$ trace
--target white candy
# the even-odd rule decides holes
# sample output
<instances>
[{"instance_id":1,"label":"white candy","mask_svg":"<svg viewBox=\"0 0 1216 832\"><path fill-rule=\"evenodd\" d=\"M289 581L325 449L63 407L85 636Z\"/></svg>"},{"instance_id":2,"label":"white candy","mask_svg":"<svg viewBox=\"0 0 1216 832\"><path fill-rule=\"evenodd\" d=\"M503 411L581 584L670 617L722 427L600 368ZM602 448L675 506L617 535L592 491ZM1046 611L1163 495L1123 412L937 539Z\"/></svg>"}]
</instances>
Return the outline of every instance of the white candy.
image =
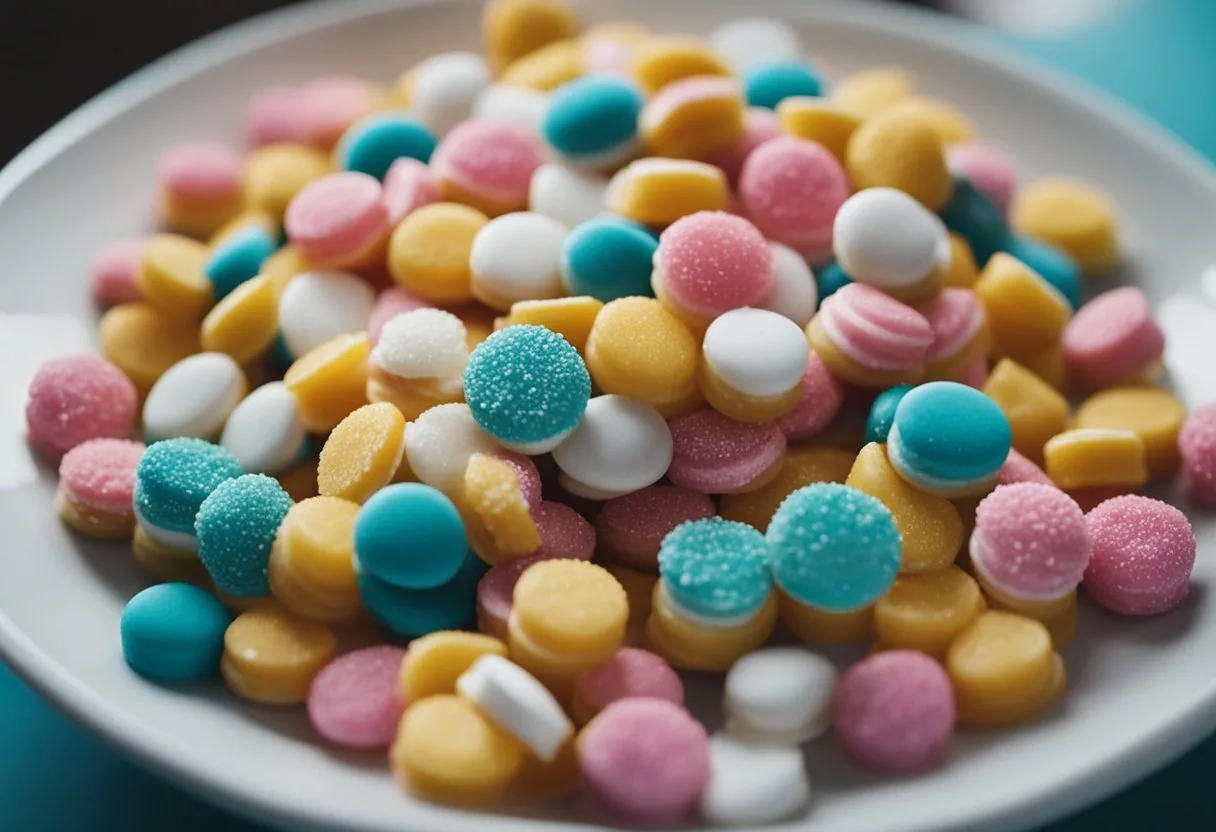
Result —
<instances>
[{"instance_id":1,"label":"white candy","mask_svg":"<svg viewBox=\"0 0 1216 832\"><path fill-rule=\"evenodd\" d=\"M196 536L190 532L173 531L156 525L144 518L137 505L134 508L134 516L139 526L155 541L163 546L185 552L198 552L198 542Z\"/></svg>"},{"instance_id":2,"label":"white candy","mask_svg":"<svg viewBox=\"0 0 1216 832\"><path fill-rule=\"evenodd\" d=\"M825 731L830 723L831 702L837 679L837 670L827 659L801 648L767 648L748 654L735 663L726 676L724 702L728 731L745 739L789 743L796 743L812 739Z\"/></svg>"},{"instance_id":3,"label":"white candy","mask_svg":"<svg viewBox=\"0 0 1216 832\"><path fill-rule=\"evenodd\" d=\"M299 414L295 398L280 380L259 387L242 400L228 418L219 444L234 455L246 472L274 475L287 470L299 459L306 439L306 431Z\"/></svg>"},{"instance_id":4,"label":"white candy","mask_svg":"<svg viewBox=\"0 0 1216 832\"><path fill-rule=\"evenodd\" d=\"M222 353L208 352L187 357L169 368L151 388L143 407L143 426L148 440L187 437L212 438L219 434L227 419L245 395L247 384L241 368L230 356Z\"/></svg>"},{"instance_id":5,"label":"white candy","mask_svg":"<svg viewBox=\"0 0 1216 832\"><path fill-rule=\"evenodd\" d=\"M558 476L559 483L564 490L570 494L590 500L603 501L614 499L633 493L632 490L609 490L599 489L578 481L563 472L559 471Z\"/></svg>"},{"instance_id":6,"label":"white candy","mask_svg":"<svg viewBox=\"0 0 1216 832\"><path fill-rule=\"evenodd\" d=\"M472 113L474 117L495 119L510 122L538 137L541 135L543 121L549 106L549 98L545 93L527 88L498 84L492 84L483 89L474 104Z\"/></svg>"},{"instance_id":7,"label":"white candy","mask_svg":"<svg viewBox=\"0 0 1216 832\"><path fill-rule=\"evenodd\" d=\"M476 234L470 254L470 265L473 295L488 306L505 312L516 301L560 297L563 293L561 278L561 256L568 230L563 224L552 218L535 212L514 212L493 219Z\"/></svg>"},{"instance_id":8,"label":"white candy","mask_svg":"<svg viewBox=\"0 0 1216 832\"><path fill-rule=\"evenodd\" d=\"M279 329L289 352L297 358L337 336L365 330L375 304L375 295L370 286L358 276L341 271L317 270L302 273L291 280L283 291L279 303Z\"/></svg>"},{"instance_id":9,"label":"white candy","mask_svg":"<svg viewBox=\"0 0 1216 832\"><path fill-rule=\"evenodd\" d=\"M854 194L841 206L834 221L833 238L834 253L841 267L853 280L884 289L896 289L911 286L926 278L934 269L949 262L950 249L947 229L939 218L906 193L892 188L870 188Z\"/></svg>"},{"instance_id":10,"label":"white candy","mask_svg":"<svg viewBox=\"0 0 1216 832\"><path fill-rule=\"evenodd\" d=\"M603 395L591 399L581 420L570 436L553 450L554 462L571 480L601 492L628 493L639 490L659 480L670 466L673 450L672 435L666 422L655 408L639 400L619 395Z\"/></svg>"},{"instance_id":11,"label":"white candy","mask_svg":"<svg viewBox=\"0 0 1216 832\"><path fill-rule=\"evenodd\" d=\"M399 378L410 379L448 378L462 373L468 358L466 326L459 318L447 311L431 308L421 308L398 314L388 321L383 328L379 341L371 356L373 362L386 372Z\"/></svg>"},{"instance_id":12,"label":"white candy","mask_svg":"<svg viewBox=\"0 0 1216 832\"><path fill-rule=\"evenodd\" d=\"M478 453L492 454L500 447L476 423L466 403L433 406L405 427L405 454L411 469L420 482L438 489L449 495L462 493L465 470L471 456Z\"/></svg>"},{"instance_id":13,"label":"white candy","mask_svg":"<svg viewBox=\"0 0 1216 832\"><path fill-rule=\"evenodd\" d=\"M701 797L700 809L705 821L714 825L746 827L772 823L791 817L805 808L810 801L811 787L802 752L797 746L784 746L749 744L727 735L717 734L710 738L710 779Z\"/></svg>"},{"instance_id":14,"label":"white candy","mask_svg":"<svg viewBox=\"0 0 1216 832\"><path fill-rule=\"evenodd\" d=\"M530 210L554 219L571 229L600 215L603 211L608 183L606 179L577 171L558 163L548 163L539 167L534 173L530 183L529 204Z\"/></svg>"},{"instance_id":15,"label":"white candy","mask_svg":"<svg viewBox=\"0 0 1216 832\"><path fill-rule=\"evenodd\" d=\"M800 384L806 371L809 358L809 345L801 327L782 314L764 309L738 308L727 312L715 319L706 331L703 342L703 356L709 368L725 385L747 396L769 398L785 394Z\"/></svg>"},{"instance_id":16,"label":"white candy","mask_svg":"<svg viewBox=\"0 0 1216 832\"><path fill-rule=\"evenodd\" d=\"M813 272L802 256L792 248L776 242L769 243L773 257L775 280L774 288L767 299L759 306L787 317L800 327L805 327L813 316L818 304L818 288Z\"/></svg>"},{"instance_id":17,"label":"white candy","mask_svg":"<svg viewBox=\"0 0 1216 832\"><path fill-rule=\"evenodd\" d=\"M543 684L521 667L497 655L481 655L458 679L456 685L458 693L477 707L479 711L503 730L509 733L530 749L544 762L551 762L575 729L559 703Z\"/></svg>"},{"instance_id":18,"label":"white candy","mask_svg":"<svg viewBox=\"0 0 1216 832\"><path fill-rule=\"evenodd\" d=\"M711 47L722 58L740 75L758 67L780 61L796 61L801 59L802 45L798 34L786 23L778 19L759 17L738 18L721 24L712 30L709 38Z\"/></svg>"},{"instance_id":19,"label":"white candy","mask_svg":"<svg viewBox=\"0 0 1216 832\"><path fill-rule=\"evenodd\" d=\"M438 135L443 135L470 116L475 103L490 83L492 74L480 55L470 52L449 52L436 55L419 63L410 73L410 111L415 117Z\"/></svg>"}]
</instances>

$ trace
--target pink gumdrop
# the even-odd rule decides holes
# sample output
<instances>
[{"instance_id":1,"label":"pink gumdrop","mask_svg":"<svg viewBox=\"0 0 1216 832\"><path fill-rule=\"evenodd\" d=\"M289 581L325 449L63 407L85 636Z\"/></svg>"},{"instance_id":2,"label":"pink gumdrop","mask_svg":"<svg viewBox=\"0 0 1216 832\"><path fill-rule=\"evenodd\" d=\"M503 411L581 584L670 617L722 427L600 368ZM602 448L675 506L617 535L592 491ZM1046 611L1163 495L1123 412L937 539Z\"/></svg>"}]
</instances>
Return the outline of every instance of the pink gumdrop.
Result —
<instances>
[{"instance_id":1,"label":"pink gumdrop","mask_svg":"<svg viewBox=\"0 0 1216 832\"><path fill-rule=\"evenodd\" d=\"M1196 410L1189 415L1179 434L1178 443L1181 456L1181 473L1190 499L1202 505L1216 505L1216 405L1207 405Z\"/></svg>"},{"instance_id":2,"label":"pink gumdrop","mask_svg":"<svg viewBox=\"0 0 1216 832\"><path fill-rule=\"evenodd\" d=\"M819 357L812 351L809 356L807 369L803 379L801 395L798 402L792 410L778 419L777 424L789 441L795 441L809 439L826 428L839 412L844 401L844 388Z\"/></svg>"},{"instance_id":3,"label":"pink gumdrop","mask_svg":"<svg viewBox=\"0 0 1216 832\"><path fill-rule=\"evenodd\" d=\"M377 344L384 326L396 315L416 309L431 307L430 303L413 295L405 289L398 287L392 287L380 292L368 321L368 333L373 345Z\"/></svg>"},{"instance_id":4,"label":"pink gumdrop","mask_svg":"<svg viewBox=\"0 0 1216 832\"><path fill-rule=\"evenodd\" d=\"M673 457L666 476L676 485L707 494L732 493L746 490L775 468L782 458L787 444L785 435L775 423L751 424L734 421L712 409L703 409L673 420L670 424L673 441Z\"/></svg>"},{"instance_id":5,"label":"pink gumdrop","mask_svg":"<svg viewBox=\"0 0 1216 832\"><path fill-rule=\"evenodd\" d=\"M610 704L593 719L579 735L578 760L584 787L595 804L627 822L642 824L672 824L687 818L696 806L709 780L709 744L705 729L681 706L666 700L650 698L626 698Z\"/></svg>"},{"instance_id":6,"label":"pink gumdrop","mask_svg":"<svg viewBox=\"0 0 1216 832\"><path fill-rule=\"evenodd\" d=\"M293 198L286 210L284 225L288 237L301 253L318 265L334 264L356 256L378 242L388 232L388 214L380 184L374 177L358 172L341 172L327 175L307 185Z\"/></svg>"},{"instance_id":7,"label":"pink gumdrop","mask_svg":"<svg viewBox=\"0 0 1216 832\"><path fill-rule=\"evenodd\" d=\"M746 219L723 212L699 212L679 219L662 232L653 261L667 294L673 303L697 316L711 319L733 309L760 304L769 294L775 282L773 257L766 240L753 224Z\"/></svg>"},{"instance_id":8,"label":"pink gumdrop","mask_svg":"<svg viewBox=\"0 0 1216 832\"><path fill-rule=\"evenodd\" d=\"M926 351L925 359L929 361L940 361L954 356L968 344L985 325L987 318L984 308L973 291L968 288L944 288L936 298L918 307L919 311L929 323L933 333L933 341Z\"/></svg>"},{"instance_id":9,"label":"pink gumdrop","mask_svg":"<svg viewBox=\"0 0 1216 832\"><path fill-rule=\"evenodd\" d=\"M713 154L706 161L722 169L732 187L737 181L745 163L754 150L762 144L780 135L780 123L775 111L762 107L749 107L745 114L745 128L743 136L731 147ZM741 208L737 213L745 214L745 209Z\"/></svg>"},{"instance_id":10,"label":"pink gumdrop","mask_svg":"<svg viewBox=\"0 0 1216 832\"><path fill-rule=\"evenodd\" d=\"M25 413L29 442L39 452L51 459L58 459L69 450L89 440L99 438L127 438L134 427L137 395L134 386L118 368L96 355L83 354L49 361L38 370L30 385Z\"/></svg>"},{"instance_id":11,"label":"pink gumdrop","mask_svg":"<svg viewBox=\"0 0 1216 832\"><path fill-rule=\"evenodd\" d=\"M534 508L540 505L542 485L541 477L536 465L530 457L503 448L495 452L495 456L507 464L515 472L522 495L529 506Z\"/></svg>"},{"instance_id":12,"label":"pink gumdrop","mask_svg":"<svg viewBox=\"0 0 1216 832\"><path fill-rule=\"evenodd\" d=\"M622 699L640 697L660 699L682 706L684 702L684 688L680 677L663 657L644 649L623 647L598 667L583 672L576 677L574 685L574 699L580 721L586 722L612 703Z\"/></svg>"},{"instance_id":13,"label":"pink gumdrop","mask_svg":"<svg viewBox=\"0 0 1216 832\"><path fill-rule=\"evenodd\" d=\"M941 664L923 653L908 650L879 652L853 665L840 678L832 699L833 726L837 744L843 753L868 770L883 774L911 774L932 768L943 760L948 749L956 718L955 700L949 677Z\"/></svg>"},{"instance_id":14,"label":"pink gumdrop","mask_svg":"<svg viewBox=\"0 0 1216 832\"><path fill-rule=\"evenodd\" d=\"M596 519L596 529L600 545L615 563L648 572L657 573L657 557L662 541L672 530L683 522L711 517L717 514L713 502L706 494L674 486L652 485L631 494L607 501Z\"/></svg>"},{"instance_id":15,"label":"pink gumdrop","mask_svg":"<svg viewBox=\"0 0 1216 832\"><path fill-rule=\"evenodd\" d=\"M875 288L861 283L851 283L836 291L821 304L818 316L825 335L846 355L863 366L883 371L903 371L913 367L922 361L934 338L933 329L922 314Z\"/></svg>"},{"instance_id":16,"label":"pink gumdrop","mask_svg":"<svg viewBox=\"0 0 1216 832\"><path fill-rule=\"evenodd\" d=\"M255 93L248 101L245 110L243 128L246 144L252 148L280 142L305 142L305 123L302 97L298 89L291 87L270 87Z\"/></svg>"},{"instance_id":17,"label":"pink gumdrop","mask_svg":"<svg viewBox=\"0 0 1216 832\"><path fill-rule=\"evenodd\" d=\"M506 641L508 634L508 621L513 605L513 595L515 586L525 570L533 564L545 559L536 555L531 555L502 561L490 568L480 580L477 587L476 597L478 630Z\"/></svg>"},{"instance_id":18,"label":"pink gumdrop","mask_svg":"<svg viewBox=\"0 0 1216 832\"><path fill-rule=\"evenodd\" d=\"M767 237L796 249L812 262L818 262L830 256L834 221L837 211L851 194L848 178L839 162L827 149L815 142L790 136L781 136L763 143L749 155L739 176L738 189L749 217Z\"/></svg>"},{"instance_id":19,"label":"pink gumdrop","mask_svg":"<svg viewBox=\"0 0 1216 832\"><path fill-rule=\"evenodd\" d=\"M428 166L415 159L404 157L395 161L389 168L385 176L383 186L383 196L389 215L389 224L394 226L411 213L422 206L439 201L440 197L438 186Z\"/></svg>"},{"instance_id":20,"label":"pink gumdrop","mask_svg":"<svg viewBox=\"0 0 1216 832\"><path fill-rule=\"evenodd\" d=\"M542 501L533 508L532 515L541 538L541 547L533 554L542 559L555 558L591 560L596 550L596 534L592 525L572 508L556 501Z\"/></svg>"},{"instance_id":21,"label":"pink gumdrop","mask_svg":"<svg viewBox=\"0 0 1216 832\"><path fill-rule=\"evenodd\" d=\"M366 82L356 77L335 75L318 78L304 84L298 91L298 103L300 115L300 136L302 141L326 149L331 148L352 124L372 111L373 105L371 90Z\"/></svg>"},{"instance_id":22,"label":"pink gumdrop","mask_svg":"<svg viewBox=\"0 0 1216 832\"><path fill-rule=\"evenodd\" d=\"M458 125L443 138L434 152L430 164L431 171L441 188L445 183L499 207L502 212L522 209L527 203L532 174L544 161L544 151L538 138L513 123L489 118L473 118Z\"/></svg>"},{"instance_id":23,"label":"pink gumdrop","mask_svg":"<svg viewBox=\"0 0 1216 832\"><path fill-rule=\"evenodd\" d=\"M989 374L989 369L986 357L979 355L965 371L961 382L973 388L982 390L987 382Z\"/></svg>"},{"instance_id":24,"label":"pink gumdrop","mask_svg":"<svg viewBox=\"0 0 1216 832\"><path fill-rule=\"evenodd\" d=\"M242 162L238 155L222 143L207 141L186 141L173 145L161 154L156 163L156 172L161 189L174 197L191 200L222 200L238 197L242 191Z\"/></svg>"},{"instance_id":25,"label":"pink gumdrop","mask_svg":"<svg viewBox=\"0 0 1216 832\"><path fill-rule=\"evenodd\" d=\"M387 748L394 738L405 707L399 692L400 669L405 656L405 650L391 645L380 645L354 651L338 657L325 666L312 681L307 700L307 711L311 724L322 738L339 746L370 749Z\"/></svg>"},{"instance_id":26,"label":"pink gumdrop","mask_svg":"<svg viewBox=\"0 0 1216 832\"><path fill-rule=\"evenodd\" d=\"M1025 482L999 486L978 504L970 547L971 560L976 571L995 590L1016 600L1031 602L1045 602L1060 598L1072 591L1081 581L1091 554L1092 545L1083 510L1070 496L1052 485Z\"/></svg>"},{"instance_id":27,"label":"pink gumdrop","mask_svg":"<svg viewBox=\"0 0 1216 832\"><path fill-rule=\"evenodd\" d=\"M1124 495L1107 500L1090 511L1086 517L1094 549L1084 576L1084 588L1099 604L1117 613L1132 616L1146 616L1167 612L1180 606L1189 594L1190 578L1196 554L1196 541L1192 527L1183 513L1164 502L1137 495Z\"/></svg>"},{"instance_id":28,"label":"pink gumdrop","mask_svg":"<svg viewBox=\"0 0 1216 832\"><path fill-rule=\"evenodd\" d=\"M582 47L582 55L585 71L589 74L604 74L628 77L633 58L633 49L619 39L600 36L593 36L584 39Z\"/></svg>"},{"instance_id":29,"label":"pink gumdrop","mask_svg":"<svg viewBox=\"0 0 1216 832\"><path fill-rule=\"evenodd\" d=\"M83 506L92 511L113 516L133 516L133 494L136 470L145 448L144 443L122 439L99 438L90 440L76 446L64 455L59 465L59 487L70 501Z\"/></svg>"},{"instance_id":30,"label":"pink gumdrop","mask_svg":"<svg viewBox=\"0 0 1216 832\"><path fill-rule=\"evenodd\" d=\"M951 145L947 151L947 159L950 169L965 176L975 187L995 204L1004 215L1007 211L1016 187L1017 171L1008 156L998 148L982 142L975 141Z\"/></svg>"},{"instance_id":31,"label":"pink gumdrop","mask_svg":"<svg viewBox=\"0 0 1216 832\"><path fill-rule=\"evenodd\" d=\"M137 301L142 298L142 293L136 284L135 278L146 242L144 238L116 240L104 246L95 253L91 261L90 276L91 293L98 302L105 305L110 305Z\"/></svg>"},{"instance_id":32,"label":"pink gumdrop","mask_svg":"<svg viewBox=\"0 0 1216 832\"><path fill-rule=\"evenodd\" d=\"M1011 449L1005 462L1000 469L998 481L998 485L1011 485L1019 483L1037 483L1042 485L1055 487L1054 483L1041 467L1014 449Z\"/></svg>"},{"instance_id":33,"label":"pink gumdrop","mask_svg":"<svg viewBox=\"0 0 1216 832\"><path fill-rule=\"evenodd\" d=\"M1081 386L1091 389L1099 389L1130 381L1141 380L1152 372L1164 353L1165 336L1153 316L1149 299L1140 288L1129 286L1104 292L1080 308L1064 330L1062 343L1071 378Z\"/></svg>"}]
</instances>

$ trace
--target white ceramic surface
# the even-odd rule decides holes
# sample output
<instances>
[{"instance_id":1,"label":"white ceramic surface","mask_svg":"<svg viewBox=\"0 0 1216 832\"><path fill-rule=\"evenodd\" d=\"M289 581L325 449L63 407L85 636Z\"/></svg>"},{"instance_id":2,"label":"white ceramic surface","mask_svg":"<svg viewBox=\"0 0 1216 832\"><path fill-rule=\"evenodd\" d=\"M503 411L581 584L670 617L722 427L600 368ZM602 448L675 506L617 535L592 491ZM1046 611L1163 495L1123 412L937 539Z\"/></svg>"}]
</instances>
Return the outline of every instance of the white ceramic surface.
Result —
<instances>
[{"instance_id":1,"label":"white ceramic surface","mask_svg":"<svg viewBox=\"0 0 1216 832\"><path fill-rule=\"evenodd\" d=\"M267 16L198 43L139 73L74 113L0 173L0 356L0 522L7 544L0 548L0 648L16 670L69 714L188 789L285 828L436 832L536 832L600 828L578 816L476 815L410 801L392 784L379 757L333 753L313 744L302 714L242 705L217 686L191 691L158 688L129 674L119 655L117 624L122 604L144 583L124 548L85 544L62 529L52 509L53 472L25 449L21 415L27 381L42 360L91 344L95 320L84 285L89 255L104 242L146 230L154 191L150 161L164 145L187 136L234 140L245 94L261 84L298 80L327 71L350 71L385 80L427 53L477 44L475 6L403 0L338 0ZM1008 143L1026 176L1061 171L1093 179L1110 192L1121 209L1131 264L1126 273L1154 296L1170 338L1168 365L1174 382L1192 405L1216 398L1216 300L1203 297L1198 276L1216 257L1216 175L1192 153L1100 95L1007 55L968 27L929 15L846 2L600 0L583 3L588 18L634 17L661 29L704 31L733 12L783 14L801 30L811 50L833 74L876 63L900 63L915 72L923 88L963 107L986 135ZM817 803L806 818L777 828L845 832L1014 828L1035 825L1113 792L1183 751L1216 725L1216 631L1216 529L1210 518L1197 518L1200 547L1193 595L1181 611L1147 621L1118 620L1084 603L1077 642L1065 652L1072 688L1065 704L1039 723L1015 732L959 735L944 769L915 779L879 781L844 765L822 738L809 751ZM719 685L698 678L692 684L694 707L713 724Z\"/></svg>"}]
</instances>

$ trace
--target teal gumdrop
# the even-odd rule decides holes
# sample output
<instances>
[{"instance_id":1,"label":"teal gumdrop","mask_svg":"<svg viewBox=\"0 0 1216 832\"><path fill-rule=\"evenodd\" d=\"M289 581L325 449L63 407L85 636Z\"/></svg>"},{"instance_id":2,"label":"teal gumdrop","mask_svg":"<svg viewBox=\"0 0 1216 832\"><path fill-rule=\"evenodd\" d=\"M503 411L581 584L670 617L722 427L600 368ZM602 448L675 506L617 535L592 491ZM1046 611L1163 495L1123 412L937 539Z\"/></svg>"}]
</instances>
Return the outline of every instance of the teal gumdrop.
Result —
<instances>
[{"instance_id":1,"label":"teal gumdrop","mask_svg":"<svg viewBox=\"0 0 1216 832\"><path fill-rule=\"evenodd\" d=\"M819 293L819 303L846 285L854 282L838 263L834 261L816 272L816 280Z\"/></svg>"},{"instance_id":2,"label":"teal gumdrop","mask_svg":"<svg viewBox=\"0 0 1216 832\"><path fill-rule=\"evenodd\" d=\"M276 479L262 474L248 474L221 483L203 502L196 517L194 529L198 542L198 555L218 590L234 597L253 598L269 596L268 564L274 539L283 520L294 502Z\"/></svg>"},{"instance_id":3,"label":"teal gumdrop","mask_svg":"<svg viewBox=\"0 0 1216 832\"><path fill-rule=\"evenodd\" d=\"M932 490L947 491L976 484L996 475L1008 456L1011 445L1011 428L1007 417L992 399L974 388L954 382L939 381L922 384L906 394L898 404L888 439L888 452L892 464L903 477Z\"/></svg>"},{"instance_id":4,"label":"teal gumdrop","mask_svg":"<svg viewBox=\"0 0 1216 832\"><path fill-rule=\"evenodd\" d=\"M134 491L134 506L140 517L157 527L170 531L193 535L195 518L204 500L223 482L243 475L244 471L235 457L224 448L198 438L173 438L154 443L144 453L137 467Z\"/></svg>"},{"instance_id":5,"label":"teal gumdrop","mask_svg":"<svg viewBox=\"0 0 1216 832\"><path fill-rule=\"evenodd\" d=\"M563 85L553 92L542 125L542 135L547 143L561 154L574 158L593 156L615 150L634 142L638 131L638 119L645 101L635 85L621 78L608 75L589 75Z\"/></svg>"},{"instance_id":6,"label":"teal gumdrop","mask_svg":"<svg viewBox=\"0 0 1216 832\"><path fill-rule=\"evenodd\" d=\"M1074 311L1081 307L1081 275L1075 261L1066 253L1048 244L1012 233L1007 239L1003 250L1023 263L1041 276L1066 298Z\"/></svg>"},{"instance_id":7,"label":"teal gumdrop","mask_svg":"<svg viewBox=\"0 0 1216 832\"><path fill-rule=\"evenodd\" d=\"M662 542L658 556L659 573L670 596L678 606L696 615L727 619L750 615L758 611L772 591L772 578L768 563L768 547L764 536L753 527L743 523L713 517L683 523L670 532Z\"/></svg>"},{"instance_id":8,"label":"teal gumdrop","mask_svg":"<svg viewBox=\"0 0 1216 832\"><path fill-rule=\"evenodd\" d=\"M260 226L251 225L234 233L216 247L205 264L205 273L213 285L216 299L221 299L242 284L256 276L261 270L263 264L277 249L276 241Z\"/></svg>"},{"instance_id":9,"label":"teal gumdrop","mask_svg":"<svg viewBox=\"0 0 1216 832\"><path fill-rule=\"evenodd\" d=\"M232 616L217 598L199 587L183 583L164 583L147 588L130 599L124 607L120 620L120 638L124 659L135 672L150 679L169 682L193 681L213 675L219 668L224 646L224 635Z\"/></svg>"},{"instance_id":10,"label":"teal gumdrop","mask_svg":"<svg viewBox=\"0 0 1216 832\"><path fill-rule=\"evenodd\" d=\"M375 621L392 632L407 638L416 638L438 630L476 629L476 601L477 585L488 568L473 552L466 552L458 571L449 581L434 588L420 590L400 588L379 579L368 572L357 558L355 562L359 592L364 606Z\"/></svg>"},{"instance_id":11,"label":"teal gumdrop","mask_svg":"<svg viewBox=\"0 0 1216 832\"><path fill-rule=\"evenodd\" d=\"M748 106L775 109L779 103L787 98L799 96L808 97L816 97L822 95L823 85L821 77L811 68L805 64L797 61L782 61L759 66L751 70L745 75L744 84Z\"/></svg>"},{"instance_id":12,"label":"teal gumdrop","mask_svg":"<svg viewBox=\"0 0 1216 832\"><path fill-rule=\"evenodd\" d=\"M873 402L866 421L864 431L864 440L867 444L872 442L885 443L894 420L895 413L899 403L907 393L913 389L912 385L903 384L890 388L880 393Z\"/></svg>"},{"instance_id":13,"label":"teal gumdrop","mask_svg":"<svg viewBox=\"0 0 1216 832\"><path fill-rule=\"evenodd\" d=\"M362 172L382 181L393 163L400 158L411 158L427 164L437 145L436 136L419 121L400 113L386 113L368 117L352 127L342 138L335 152L337 164L342 170Z\"/></svg>"},{"instance_id":14,"label":"teal gumdrop","mask_svg":"<svg viewBox=\"0 0 1216 832\"><path fill-rule=\"evenodd\" d=\"M435 488L417 483L400 483L381 489L360 508L354 523L354 549L364 570L380 581L404 589L425 590L449 582L460 568L468 548L465 530L459 513L452 500Z\"/></svg>"},{"instance_id":15,"label":"teal gumdrop","mask_svg":"<svg viewBox=\"0 0 1216 832\"><path fill-rule=\"evenodd\" d=\"M651 281L654 255L658 248L658 241L648 230L627 220L606 217L594 219L579 225L568 235L563 248L561 264L563 283L571 296L586 295L607 302L628 296L653 296Z\"/></svg>"},{"instance_id":16,"label":"teal gumdrop","mask_svg":"<svg viewBox=\"0 0 1216 832\"><path fill-rule=\"evenodd\" d=\"M1002 250L1009 234L1008 227L1004 215L994 202L964 177L956 176L954 180L954 188L950 199L940 212L940 217L949 229L956 232L968 242L978 266L982 269L992 255Z\"/></svg>"}]
</instances>

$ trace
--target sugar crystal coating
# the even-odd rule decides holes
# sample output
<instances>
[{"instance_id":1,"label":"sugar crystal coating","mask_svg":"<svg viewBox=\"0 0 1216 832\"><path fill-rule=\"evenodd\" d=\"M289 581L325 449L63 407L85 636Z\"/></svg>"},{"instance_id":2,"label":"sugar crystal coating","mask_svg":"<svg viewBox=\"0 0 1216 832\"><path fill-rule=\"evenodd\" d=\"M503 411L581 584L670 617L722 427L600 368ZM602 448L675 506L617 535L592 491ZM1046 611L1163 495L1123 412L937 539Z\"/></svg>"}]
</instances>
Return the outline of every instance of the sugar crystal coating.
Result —
<instances>
[{"instance_id":1,"label":"sugar crystal coating","mask_svg":"<svg viewBox=\"0 0 1216 832\"><path fill-rule=\"evenodd\" d=\"M748 525L715 517L684 522L664 538L658 557L659 570L668 592L677 603L695 614L716 617L732 617L754 613L764 602L772 589L772 579L768 563L768 549L763 535Z\"/></svg>"},{"instance_id":2,"label":"sugar crystal coating","mask_svg":"<svg viewBox=\"0 0 1216 832\"><path fill-rule=\"evenodd\" d=\"M236 458L220 446L195 438L176 438L155 443L146 450L137 469L133 503L141 516L151 523L171 531L193 533L195 517L204 500L223 482L241 476L244 472Z\"/></svg>"},{"instance_id":3,"label":"sugar crystal coating","mask_svg":"<svg viewBox=\"0 0 1216 832\"><path fill-rule=\"evenodd\" d=\"M64 456L59 467L60 485L70 499L109 513L131 515L136 469L145 450L143 443L120 439L99 438L91 440L75 447Z\"/></svg>"},{"instance_id":4,"label":"sugar crystal coating","mask_svg":"<svg viewBox=\"0 0 1216 832\"><path fill-rule=\"evenodd\" d=\"M44 364L36 373L30 385L25 414L30 443L50 457L58 457L73 447L93 438L124 438L131 432L135 416L136 394L134 386L115 366L98 356L85 354L57 359Z\"/></svg>"},{"instance_id":5,"label":"sugar crystal coating","mask_svg":"<svg viewBox=\"0 0 1216 832\"><path fill-rule=\"evenodd\" d=\"M1112 611L1127 615L1151 615L1169 611L1182 603L1189 593L1190 576L1196 554L1196 540L1189 521L1179 510L1163 502L1138 495L1126 495L1105 501L1089 512L1086 518L1093 543L1093 551L1084 576L1084 588L1098 602Z\"/></svg>"},{"instance_id":6,"label":"sugar crystal coating","mask_svg":"<svg viewBox=\"0 0 1216 832\"><path fill-rule=\"evenodd\" d=\"M1206 505L1216 505L1216 405L1209 405L1196 409L1185 422L1179 434L1178 443L1182 459L1182 473L1191 499Z\"/></svg>"},{"instance_id":7,"label":"sugar crystal coating","mask_svg":"<svg viewBox=\"0 0 1216 832\"><path fill-rule=\"evenodd\" d=\"M667 288L681 305L698 315L713 316L732 309L757 304L769 294L774 282L772 254L762 234L746 219L722 212L700 212L677 220L663 232L655 258L656 267L662 271Z\"/></svg>"},{"instance_id":8,"label":"sugar crystal coating","mask_svg":"<svg viewBox=\"0 0 1216 832\"><path fill-rule=\"evenodd\" d=\"M199 542L199 557L219 590L236 597L262 597L270 594L267 569L272 545L280 524L292 505L292 500L276 479L260 474L248 474L221 483L201 504L194 526Z\"/></svg>"}]
</instances>

